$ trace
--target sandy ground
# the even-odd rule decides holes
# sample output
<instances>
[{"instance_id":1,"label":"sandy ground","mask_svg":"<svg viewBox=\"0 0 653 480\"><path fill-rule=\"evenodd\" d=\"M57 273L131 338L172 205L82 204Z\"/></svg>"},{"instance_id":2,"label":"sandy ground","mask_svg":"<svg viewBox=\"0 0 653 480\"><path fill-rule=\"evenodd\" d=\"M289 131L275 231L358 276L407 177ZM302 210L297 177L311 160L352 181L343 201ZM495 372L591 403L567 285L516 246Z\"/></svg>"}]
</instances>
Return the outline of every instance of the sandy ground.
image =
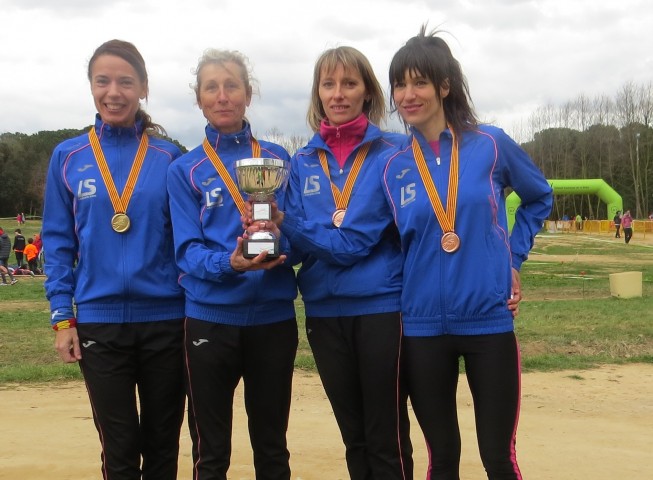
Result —
<instances>
[{"instance_id":1,"label":"sandy ground","mask_svg":"<svg viewBox=\"0 0 653 480\"><path fill-rule=\"evenodd\" d=\"M592 370L524 374L522 380L522 408L517 440L517 453L523 476L528 480L584 480L653 479L653 365L628 365L624 366L607 366ZM54 386L0 386L0 480L77 480L100 479L99 442L92 420L88 400L82 382ZM295 375L292 408L288 437L294 480L348 480L340 436L328 401L316 374L297 371ZM458 397L463 446L461 480L476 480L486 478L478 454L475 436L472 401L466 381L462 375ZM229 474L229 480L254 480L254 475L241 390L237 391L234 424L232 464ZM419 427L413 417L412 437L415 454L415 479L425 479L427 464L426 452ZM653 261L653 256L646 252L626 265L623 258L583 255L583 260L599 263L615 263L615 272L631 269L639 263ZM190 437L184 424L181 437L179 480L191 479ZM532 260L573 262L577 256L532 255ZM585 243L580 234L562 234L554 242ZM653 234L642 238L636 234L633 240L640 246L653 247ZM598 242L624 242L608 235L592 236Z\"/></svg>"},{"instance_id":2,"label":"sandy ground","mask_svg":"<svg viewBox=\"0 0 653 480\"><path fill-rule=\"evenodd\" d=\"M542 480L603 480L652 478L653 466L653 365L630 365L626 366L608 366L592 370L524 374L522 385L522 410L517 443L518 458L524 478ZM57 386L4 387L0 393L0 480L74 480L99 479L99 444L83 384L75 382ZM293 402L288 435L294 480L330 480L347 479L343 449L333 415L318 378L315 374L297 371L295 376ZM472 403L464 375L459 388L459 407L463 442L462 479L472 480L486 478L479 460L475 438ZM236 399L232 464L228 478L236 480L254 479L241 391L239 387ZM416 480L425 478L427 461L424 445L418 426L413 418L413 436ZM185 424L182 430L179 479L191 479L190 439Z\"/></svg>"}]
</instances>

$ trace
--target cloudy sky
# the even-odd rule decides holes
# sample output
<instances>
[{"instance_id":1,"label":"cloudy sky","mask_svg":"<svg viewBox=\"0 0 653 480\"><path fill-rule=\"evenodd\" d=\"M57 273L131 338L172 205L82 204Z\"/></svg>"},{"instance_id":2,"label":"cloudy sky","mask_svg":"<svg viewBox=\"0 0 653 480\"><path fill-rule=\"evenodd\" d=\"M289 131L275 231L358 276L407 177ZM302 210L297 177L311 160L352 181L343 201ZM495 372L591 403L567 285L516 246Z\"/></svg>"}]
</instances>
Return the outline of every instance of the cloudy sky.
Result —
<instances>
[{"instance_id":1,"label":"cloudy sky","mask_svg":"<svg viewBox=\"0 0 653 480\"><path fill-rule=\"evenodd\" d=\"M342 45L354 46L369 58L382 85L388 90L387 69L393 53L426 22L447 31L445 37L467 76L475 106L481 118L499 125L512 134L538 107L550 104L558 106L581 95L592 97L603 94L613 97L625 83L647 84L653 80L653 3L649 0L620 0L609 3L595 0L347 0L143 0L137 1L47 0L0 0L0 133L81 128L92 123L95 111L86 76L87 62L96 46L115 37L133 42L145 57L150 78L149 114L188 149L201 143L205 121L194 101L191 72L203 50L208 47L240 50L249 57L261 91L247 113L259 138L274 128L285 134L310 135L305 120L314 62L324 49Z\"/></svg>"}]
</instances>

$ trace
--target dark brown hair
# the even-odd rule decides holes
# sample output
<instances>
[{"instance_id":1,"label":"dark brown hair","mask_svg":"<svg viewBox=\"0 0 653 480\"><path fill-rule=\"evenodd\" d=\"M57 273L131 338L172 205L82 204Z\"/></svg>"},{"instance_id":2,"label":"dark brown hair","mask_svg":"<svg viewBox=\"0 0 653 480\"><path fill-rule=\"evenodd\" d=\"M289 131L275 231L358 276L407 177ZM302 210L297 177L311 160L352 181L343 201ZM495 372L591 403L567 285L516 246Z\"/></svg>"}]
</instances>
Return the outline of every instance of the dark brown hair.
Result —
<instances>
[{"instance_id":1,"label":"dark brown hair","mask_svg":"<svg viewBox=\"0 0 653 480\"><path fill-rule=\"evenodd\" d=\"M395 83L404 81L406 71L413 75L418 74L430 80L435 87L436 95L439 95L441 87L449 87L449 93L443 100L443 106L447 123L453 128L454 132L459 132L476 128L479 122L473 107L467 83L459 63L454 57L447 43L441 38L435 35L440 33L437 29L426 34L426 25L422 25L418 35L408 40L395 54L391 62L389 70L389 78L391 91L390 104L393 112L397 110L393 97Z\"/></svg>"},{"instance_id":2,"label":"dark brown hair","mask_svg":"<svg viewBox=\"0 0 653 480\"><path fill-rule=\"evenodd\" d=\"M114 39L106 42L99 46L94 52L88 64L87 76L90 82L92 79L92 68L95 61L102 55L112 55L121 58L130 64L134 69L146 88L146 94L145 98L147 101L147 94L149 90L148 76L144 60L141 54L133 44L129 42L121 40ZM136 119L140 120L145 132L166 135L166 133L162 126L153 122L150 116L140 107L136 114Z\"/></svg>"}]
</instances>

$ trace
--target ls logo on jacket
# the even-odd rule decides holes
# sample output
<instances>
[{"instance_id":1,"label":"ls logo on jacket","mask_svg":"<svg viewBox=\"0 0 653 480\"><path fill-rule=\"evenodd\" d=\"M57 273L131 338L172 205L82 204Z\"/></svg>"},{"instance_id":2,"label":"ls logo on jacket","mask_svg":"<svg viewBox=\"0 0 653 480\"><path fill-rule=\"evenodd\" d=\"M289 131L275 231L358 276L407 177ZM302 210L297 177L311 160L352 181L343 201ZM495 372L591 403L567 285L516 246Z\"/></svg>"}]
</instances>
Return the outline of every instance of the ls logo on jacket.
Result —
<instances>
[{"instance_id":1,"label":"ls logo on jacket","mask_svg":"<svg viewBox=\"0 0 653 480\"><path fill-rule=\"evenodd\" d=\"M88 178L79 181L77 193L78 199L81 200L89 198L92 198L96 196L97 189L95 185L97 179L93 178Z\"/></svg>"},{"instance_id":2,"label":"ls logo on jacket","mask_svg":"<svg viewBox=\"0 0 653 480\"><path fill-rule=\"evenodd\" d=\"M205 204L207 209L218 207L222 207L224 200L222 193L222 187L218 187L204 192L205 196Z\"/></svg>"},{"instance_id":3,"label":"ls logo on jacket","mask_svg":"<svg viewBox=\"0 0 653 480\"><path fill-rule=\"evenodd\" d=\"M401 186L401 206L402 208L416 200L416 183L413 182L405 186Z\"/></svg>"},{"instance_id":4,"label":"ls logo on jacket","mask_svg":"<svg viewBox=\"0 0 653 480\"><path fill-rule=\"evenodd\" d=\"M303 194L307 196L315 195L320 193L320 183L319 185L320 175L311 175L306 177Z\"/></svg>"}]
</instances>

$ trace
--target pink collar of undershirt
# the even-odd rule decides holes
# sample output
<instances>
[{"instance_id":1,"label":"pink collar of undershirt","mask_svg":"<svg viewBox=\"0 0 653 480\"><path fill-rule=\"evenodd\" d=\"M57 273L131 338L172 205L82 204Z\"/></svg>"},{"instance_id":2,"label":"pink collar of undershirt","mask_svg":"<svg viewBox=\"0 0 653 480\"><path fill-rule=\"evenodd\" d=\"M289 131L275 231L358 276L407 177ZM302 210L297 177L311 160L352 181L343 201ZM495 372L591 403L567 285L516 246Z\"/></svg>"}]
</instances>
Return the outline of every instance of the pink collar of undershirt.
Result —
<instances>
[{"instance_id":1,"label":"pink collar of undershirt","mask_svg":"<svg viewBox=\"0 0 653 480\"><path fill-rule=\"evenodd\" d=\"M440 157L440 144L439 140L434 140L436 141L428 141L429 145L433 151L435 153L436 157Z\"/></svg>"},{"instance_id":2,"label":"pink collar of undershirt","mask_svg":"<svg viewBox=\"0 0 653 480\"><path fill-rule=\"evenodd\" d=\"M361 113L356 119L339 126L333 126L329 124L327 119L322 120L320 127L320 135L325 142L329 147L334 155L340 167L343 168L347 159L356 146L361 142L365 135L368 124L368 120L365 114Z\"/></svg>"}]
</instances>

